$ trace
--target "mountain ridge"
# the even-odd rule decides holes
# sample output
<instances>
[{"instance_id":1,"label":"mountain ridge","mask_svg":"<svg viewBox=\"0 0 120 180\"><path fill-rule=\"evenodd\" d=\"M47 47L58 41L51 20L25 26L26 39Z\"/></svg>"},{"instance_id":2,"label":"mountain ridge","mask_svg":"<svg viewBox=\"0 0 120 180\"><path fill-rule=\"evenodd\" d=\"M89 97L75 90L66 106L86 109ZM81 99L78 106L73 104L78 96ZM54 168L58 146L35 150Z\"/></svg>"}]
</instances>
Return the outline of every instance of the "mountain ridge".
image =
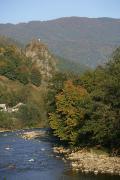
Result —
<instances>
[{"instance_id":1,"label":"mountain ridge","mask_svg":"<svg viewBox=\"0 0 120 180\"><path fill-rule=\"evenodd\" d=\"M12 22L0 23L0 25L5 25L6 24L11 25L26 24L32 22L47 22L59 20L73 18L89 19L94 19L92 20L96 19L100 20L99 19L103 20L101 19L106 20L120 20L120 18L105 17L94 17L80 16L65 16L63 17L56 18L45 20L33 20L21 22L14 23Z\"/></svg>"},{"instance_id":2,"label":"mountain ridge","mask_svg":"<svg viewBox=\"0 0 120 180\"><path fill-rule=\"evenodd\" d=\"M27 23L11 24L0 24L0 35L5 35L14 39L21 42L21 43L25 44L34 38L40 38L44 43L48 45L49 49L55 54L64 58L65 59L69 59L76 62L92 67L102 64L106 61L111 54L114 49L120 45L120 19L108 18L105 17L101 18L73 17L65 17L57 19L46 21L31 21Z\"/></svg>"}]
</instances>

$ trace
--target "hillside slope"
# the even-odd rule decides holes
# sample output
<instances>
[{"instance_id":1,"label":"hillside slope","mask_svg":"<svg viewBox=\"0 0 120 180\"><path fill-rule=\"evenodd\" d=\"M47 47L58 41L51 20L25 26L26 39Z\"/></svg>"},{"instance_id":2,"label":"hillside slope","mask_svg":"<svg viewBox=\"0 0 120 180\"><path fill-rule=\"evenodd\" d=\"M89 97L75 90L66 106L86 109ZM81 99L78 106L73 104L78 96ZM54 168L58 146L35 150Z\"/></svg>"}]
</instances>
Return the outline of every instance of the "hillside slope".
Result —
<instances>
[{"instance_id":1,"label":"hillside slope","mask_svg":"<svg viewBox=\"0 0 120 180\"><path fill-rule=\"evenodd\" d=\"M47 47L42 43L35 40L31 42L27 45L26 49L22 49L16 46L16 43L12 40L4 37L0 37L0 128L9 128L13 129L25 127L42 127L47 125L46 120L47 122L45 99L47 91L47 86L49 85L49 81L52 77L55 70L56 65L54 59L49 57L53 57L52 56Z\"/></svg>"}]
</instances>

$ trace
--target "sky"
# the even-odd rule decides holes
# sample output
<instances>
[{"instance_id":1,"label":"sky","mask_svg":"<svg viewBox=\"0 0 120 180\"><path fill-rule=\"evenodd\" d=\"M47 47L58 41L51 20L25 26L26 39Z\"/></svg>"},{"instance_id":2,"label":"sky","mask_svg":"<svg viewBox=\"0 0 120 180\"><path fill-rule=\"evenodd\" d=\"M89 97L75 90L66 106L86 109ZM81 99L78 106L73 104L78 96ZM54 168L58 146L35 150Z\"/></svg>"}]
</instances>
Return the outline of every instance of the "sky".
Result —
<instances>
[{"instance_id":1,"label":"sky","mask_svg":"<svg viewBox=\"0 0 120 180\"><path fill-rule=\"evenodd\" d=\"M26 22L34 20L39 20L43 21L47 20L56 19L62 17L78 16L81 17L89 17L93 18L100 17L105 17L120 18L120 0L0 0L0 23L14 23L14 24L22 22Z\"/></svg>"}]
</instances>

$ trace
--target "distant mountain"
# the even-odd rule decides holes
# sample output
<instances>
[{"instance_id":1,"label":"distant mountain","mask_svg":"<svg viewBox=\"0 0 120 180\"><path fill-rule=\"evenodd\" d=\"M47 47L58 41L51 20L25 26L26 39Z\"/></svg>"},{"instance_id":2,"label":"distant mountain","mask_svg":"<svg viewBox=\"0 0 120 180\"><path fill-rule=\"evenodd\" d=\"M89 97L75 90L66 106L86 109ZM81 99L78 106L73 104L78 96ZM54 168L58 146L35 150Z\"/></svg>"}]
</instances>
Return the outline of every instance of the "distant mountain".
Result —
<instances>
[{"instance_id":1,"label":"distant mountain","mask_svg":"<svg viewBox=\"0 0 120 180\"><path fill-rule=\"evenodd\" d=\"M48 46L53 52L55 54L66 59L93 67L100 64L105 62L107 58L117 46L120 46L120 19L104 18L93 18L69 17L67 18L62 18L54 20L46 21L33 21L26 23L20 23L15 25L13 24L0 24L0 35L6 35L24 44L25 44L29 41L34 38L39 38L48 45Z\"/></svg>"}]
</instances>

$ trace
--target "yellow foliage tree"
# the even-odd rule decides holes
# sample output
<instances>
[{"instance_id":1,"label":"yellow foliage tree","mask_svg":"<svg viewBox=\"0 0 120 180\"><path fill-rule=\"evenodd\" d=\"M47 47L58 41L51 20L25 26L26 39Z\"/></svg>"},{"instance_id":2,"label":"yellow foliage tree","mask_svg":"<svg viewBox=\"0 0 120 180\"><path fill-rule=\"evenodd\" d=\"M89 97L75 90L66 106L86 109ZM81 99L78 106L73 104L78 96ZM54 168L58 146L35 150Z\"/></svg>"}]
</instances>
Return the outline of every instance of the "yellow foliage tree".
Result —
<instances>
[{"instance_id":1,"label":"yellow foliage tree","mask_svg":"<svg viewBox=\"0 0 120 180\"><path fill-rule=\"evenodd\" d=\"M88 116L91 106L91 99L89 94L86 90L86 89L80 86L75 86L72 82L71 80L65 82L64 87L61 93L59 93L56 97L56 110L54 113L50 113L50 118L49 116L50 121L50 125L51 127L54 131L55 135L56 135L62 140L66 140L73 144L76 144L78 140L79 136L79 134L78 132L80 127L83 126L83 125L85 121Z\"/></svg>"}]
</instances>

